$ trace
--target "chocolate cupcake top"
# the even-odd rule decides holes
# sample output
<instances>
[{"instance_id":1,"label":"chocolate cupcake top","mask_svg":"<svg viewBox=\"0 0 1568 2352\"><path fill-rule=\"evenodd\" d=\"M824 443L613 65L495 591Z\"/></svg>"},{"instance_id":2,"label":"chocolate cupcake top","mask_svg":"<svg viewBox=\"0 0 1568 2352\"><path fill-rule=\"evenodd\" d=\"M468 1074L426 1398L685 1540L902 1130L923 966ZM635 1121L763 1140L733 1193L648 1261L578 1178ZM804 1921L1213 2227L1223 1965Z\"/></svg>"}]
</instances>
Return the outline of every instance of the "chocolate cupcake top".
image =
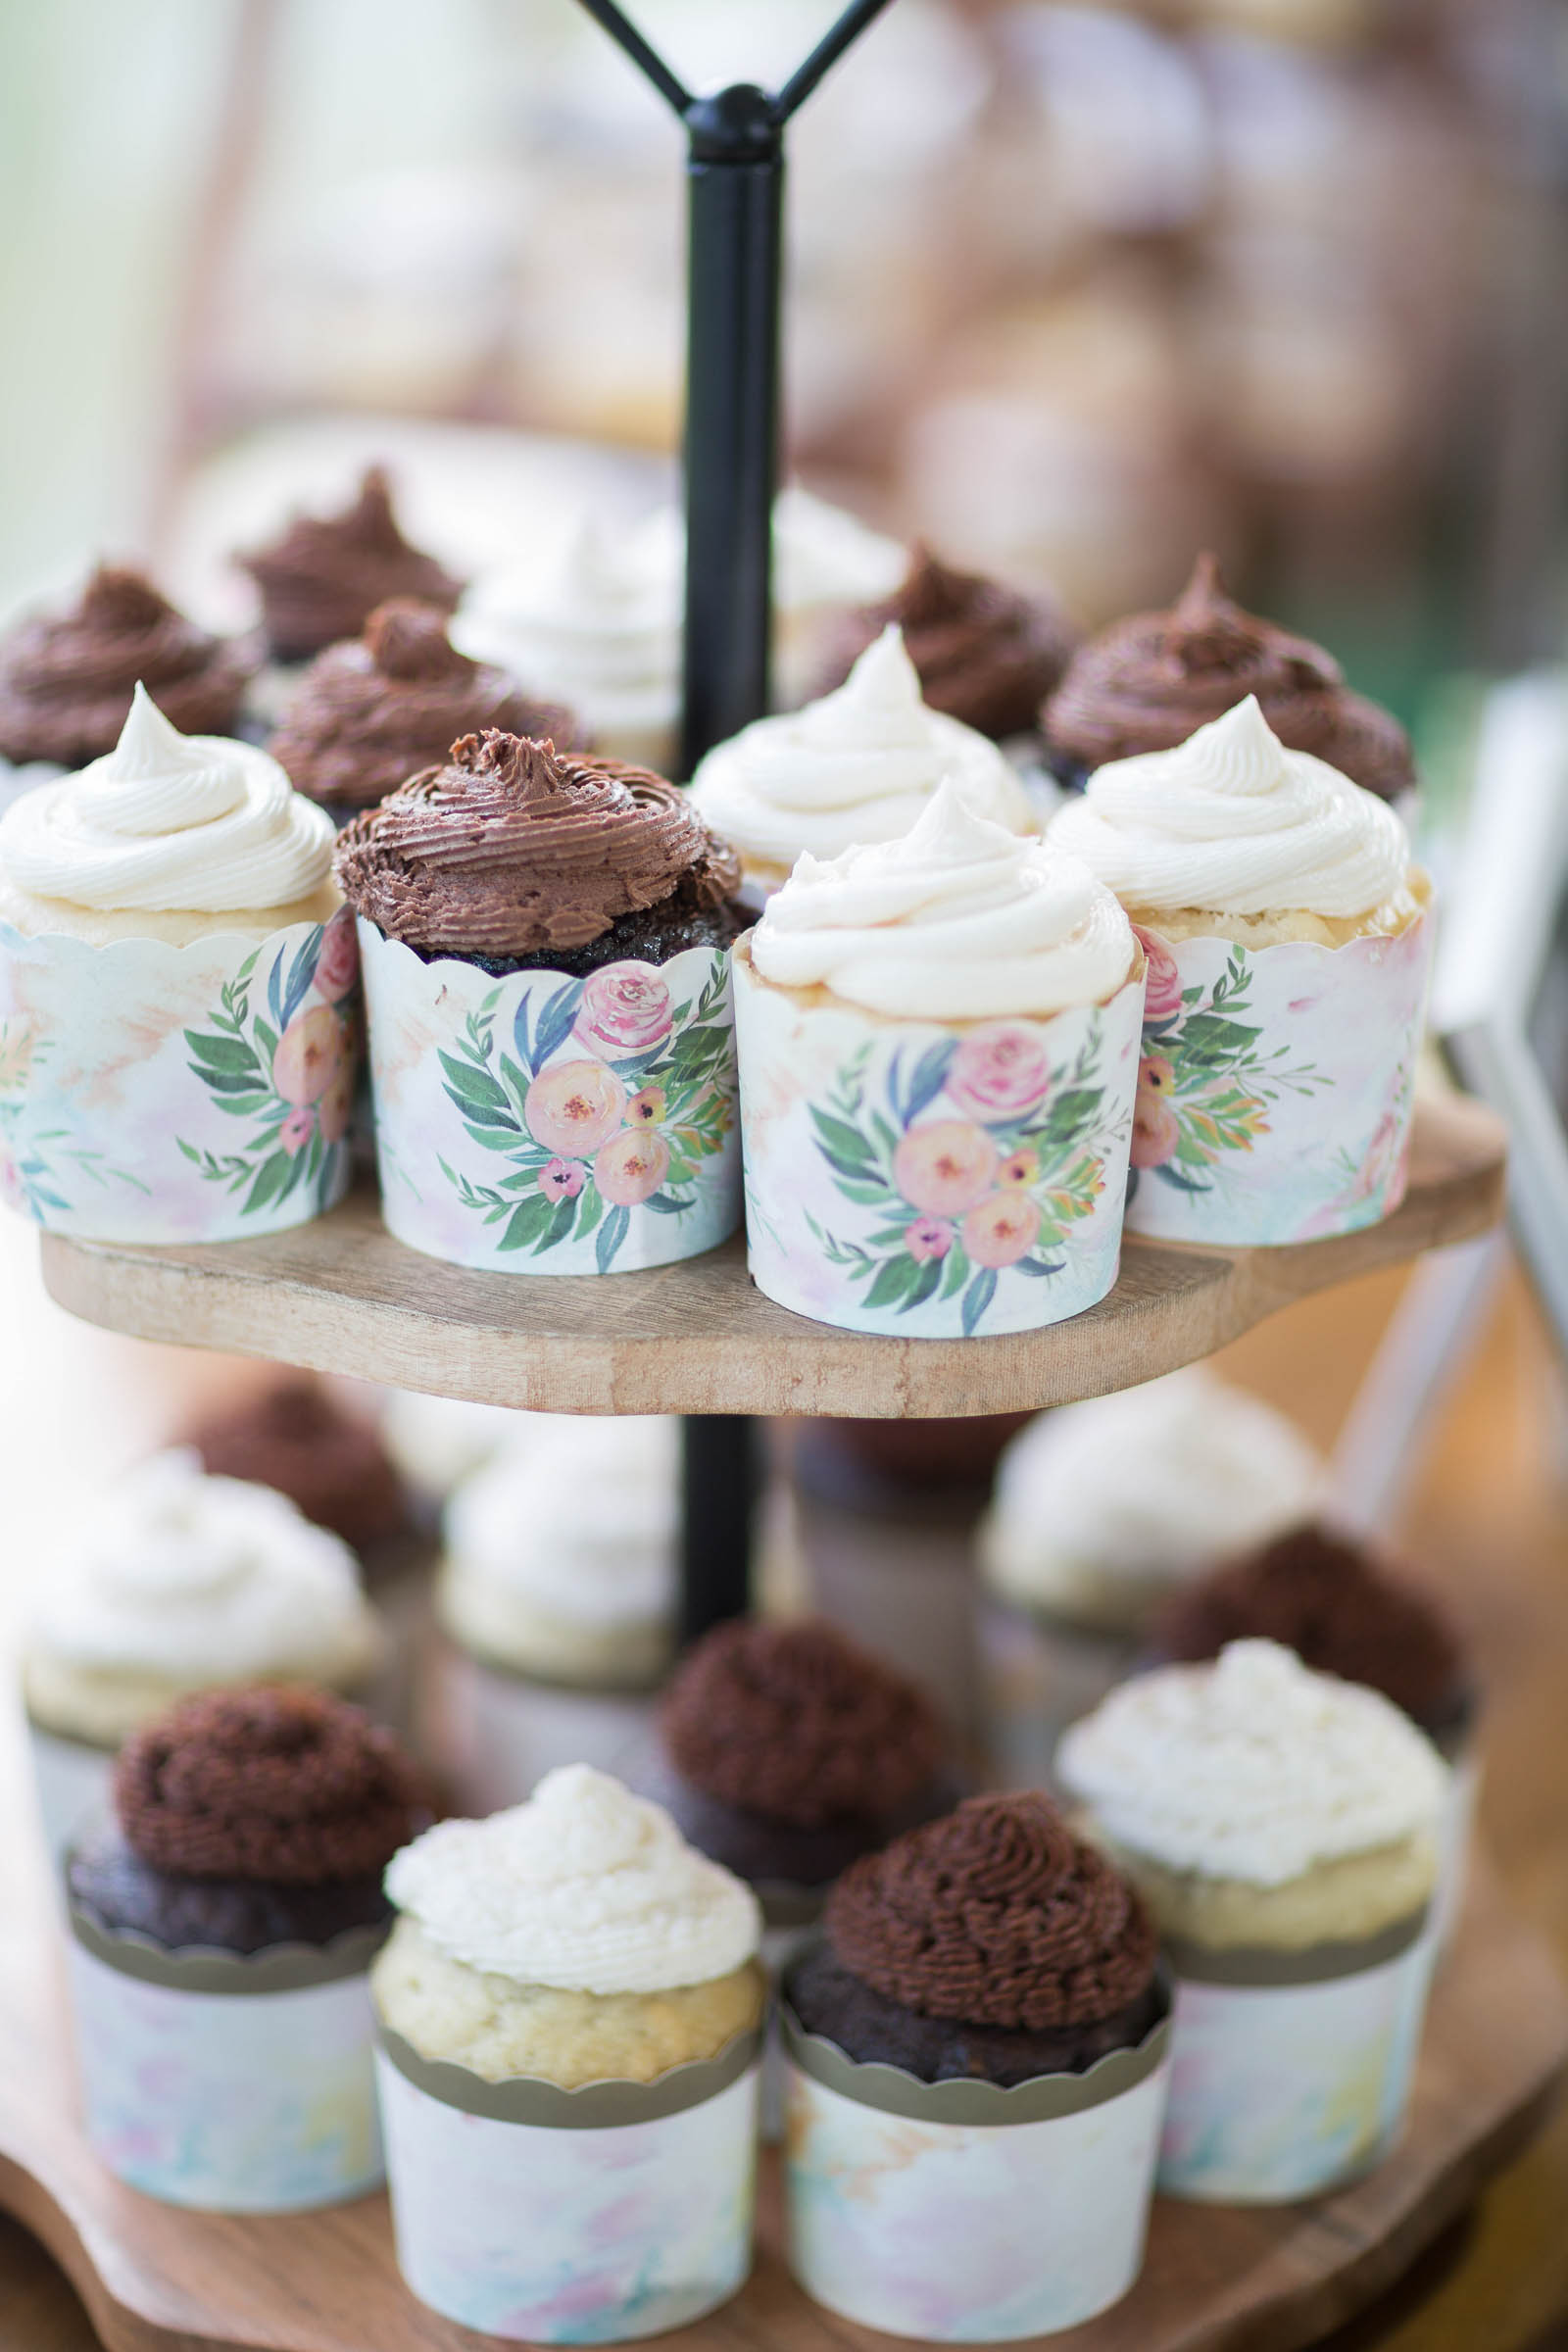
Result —
<instances>
[{"instance_id":1,"label":"chocolate cupcake top","mask_svg":"<svg viewBox=\"0 0 1568 2352\"><path fill-rule=\"evenodd\" d=\"M824 1623L773 1624L738 1621L717 1627L693 1648L670 1685L662 1714L664 1744L675 1769L704 1794L765 1819L811 1831L836 1821L893 1816L938 1776L946 1743L940 1718L919 1690Z\"/></svg>"},{"instance_id":2,"label":"chocolate cupcake top","mask_svg":"<svg viewBox=\"0 0 1568 2352\"><path fill-rule=\"evenodd\" d=\"M1452 1721L1462 1709L1466 1695L1463 1656L1457 1636L1434 1601L1393 1576L1365 1548L1317 1524L1303 1523L1181 1592L1153 1626L1153 1643L1164 1659L1197 1662L1214 1658L1233 1641L1264 1637L1295 1652L1308 1667L1376 1690L1428 1730Z\"/></svg>"},{"instance_id":3,"label":"chocolate cupcake top","mask_svg":"<svg viewBox=\"0 0 1568 2352\"><path fill-rule=\"evenodd\" d=\"M1174 608L1124 617L1080 647L1041 715L1053 750L1089 769L1134 755L1172 749L1253 694L1274 733L1288 749L1316 756L1382 799L1393 800L1415 782L1409 739L1393 715L1348 688L1338 662L1322 648L1246 612L1225 593L1216 557L1204 552Z\"/></svg>"},{"instance_id":4,"label":"chocolate cupcake top","mask_svg":"<svg viewBox=\"0 0 1568 2352\"><path fill-rule=\"evenodd\" d=\"M414 777L375 808L353 819L339 839L333 870L347 901L385 934L430 952L508 956L583 947L603 936L623 915L672 900L696 907L715 907L732 896L740 881L739 860L707 828L679 788L642 769L492 729L455 742L449 762Z\"/></svg>"},{"instance_id":5,"label":"chocolate cupcake top","mask_svg":"<svg viewBox=\"0 0 1568 2352\"><path fill-rule=\"evenodd\" d=\"M1102 1853L1075 1835L1050 1799L1034 1791L978 1796L853 1865L831 1893L825 1916L829 1943L846 1968L875 1990L917 2014L1011 2029L1092 2024L1133 2004L1153 1980L1157 1932L1140 1897Z\"/></svg>"},{"instance_id":6,"label":"chocolate cupcake top","mask_svg":"<svg viewBox=\"0 0 1568 2352\"><path fill-rule=\"evenodd\" d=\"M235 559L254 580L261 595L266 633L273 655L282 662L307 659L330 644L357 636L372 610L390 598L413 597L450 613L457 605L464 586L429 556L409 545L396 522L386 471L375 466L365 472L357 499L344 512L325 517L297 514L274 543Z\"/></svg>"},{"instance_id":7,"label":"chocolate cupcake top","mask_svg":"<svg viewBox=\"0 0 1568 2352\"><path fill-rule=\"evenodd\" d=\"M416 1834L427 1813L418 1774L390 1732L372 1724L361 1710L324 1692L294 1687L260 1687L201 1693L179 1703L128 1740L116 1761L113 1798L122 1833L139 1861L172 1876L307 1886L375 1874Z\"/></svg>"},{"instance_id":8,"label":"chocolate cupcake top","mask_svg":"<svg viewBox=\"0 0 1568 2352\"><path fill-rule=\"evenodd\" d=\"M229 735L245 686L259 663L260 648L254 641L220 639L195 627L135 569L102 565L93 572L76 605L65 612L33 615L0 641L0 756L18 763L42 760L74 769L115 750L137 685L141 681L172 724L184 734Z\"/></svg>"},{"instance_id":9,"label":"chocolate cupcake top","mask_svg":"<svg viewBox=\"0 0 1568 2352\"><path fill-rule=\"evenodd\" d=\"M206 1473L269 1488L288 1497L309 1521L339 1536L358 1552L400 1535L410 1523L410 1497L374 1427L362 1416L339 1405L321 1382L305 1372L279 1376L262 1391L217 1408L190 1425L179 1442L196 1449Z\"/></svg>"},{"instance_id":10,"label":"chocolate cupcake top","mask_svg":"<svg viewBox=\"0 0 1568 2352\"><path fill-rule=\"evenodd\" d=\"M906 576L891 597L847 615L836 631L820 693L841 682L859 654L891 623L900 626L927 705L996 739L1033 728L1042 703L1060 678L1078 638L1070 622L1051 602L942 564L923 543L915 545Z\"/></svg>"},{"instance_id":11,"label":"chocolate cupcake top","mask_svg":"<svg viewBox=\"0 0 1568 2352\"><path fill-rule=\"evenodd\" d=\"M269 747L299 790L321 802L352 808L369 808L415 773L444 760L453 741L471 731L494 727L570 748L579 740L576 722L564 707L531 701L505 670L467 659L450 643L442 610L412 598L394 598L374 609L360 637L329 647L312 662Z\"/></svg>"}]
</instances>

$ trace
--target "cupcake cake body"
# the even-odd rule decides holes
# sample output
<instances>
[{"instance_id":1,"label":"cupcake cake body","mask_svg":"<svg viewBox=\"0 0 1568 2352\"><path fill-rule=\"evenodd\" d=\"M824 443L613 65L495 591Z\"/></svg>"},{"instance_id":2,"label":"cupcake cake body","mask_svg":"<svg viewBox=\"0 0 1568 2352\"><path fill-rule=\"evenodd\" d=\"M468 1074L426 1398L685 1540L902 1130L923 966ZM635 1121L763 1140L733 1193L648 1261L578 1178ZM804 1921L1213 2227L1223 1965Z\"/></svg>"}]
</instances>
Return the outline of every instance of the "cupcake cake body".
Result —
<instances>
[{"instance_id":1,"label":"cupcake cake body","mask_svg":"<svg viewBox=\"0 0 1568 2352\"><path fill-rule=\"evenodd\" d=\"M404 538L393 508L388 477L381 467L368 468L355 501L339 514L323 517L296 514L275 543L236 558L239 567L250 574L262 599L264 631L275 663L298 664L340 641L357 638L373 610L391 598L413 598L449 613L456 607L464 585Z\"/></svg>"},{"instance_id":2,"label":"cupcake cake body","mask_svg":"<svg viewBox=\"0 0 1568 2352\"><path fill-rule=\"evenodd\" d=\"M686 2324L733 2295L750 2270L758 2056L764 1988L755 1960L760 1925L754 1898L735 1879L686 1846L667 1815L585 1765L549 1774L527 1803L482 1821L440 1824L394 1861L386 1885L402 1918L375 1970L379 2073L399 2264L414 2294L448 2317L495 2335L537 2342L625 2341Z\"/></svg>"}]
</instances>

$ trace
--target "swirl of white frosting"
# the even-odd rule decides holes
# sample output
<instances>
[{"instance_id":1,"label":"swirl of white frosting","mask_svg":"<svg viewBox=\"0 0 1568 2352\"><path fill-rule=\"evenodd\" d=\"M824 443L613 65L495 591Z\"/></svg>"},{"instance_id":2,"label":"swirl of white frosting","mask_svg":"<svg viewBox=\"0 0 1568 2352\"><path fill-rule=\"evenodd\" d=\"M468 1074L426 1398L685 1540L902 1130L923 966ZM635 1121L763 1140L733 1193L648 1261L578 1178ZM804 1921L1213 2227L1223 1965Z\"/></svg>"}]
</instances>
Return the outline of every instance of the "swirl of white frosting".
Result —
<instances>
[{"instance_id":1,"label":"swirl of white frosting","mask_svg":"<svg viewBox=\"0 0 1568 2352\"><path fill-rule=\"evenodd\" d=\"M1112 1842L1170 1869L1265 1887L1281 1886L1321 1863L1360 1854L1437 1828L1447 1795L1448 1770L1424 1735L1380 1692L1309 1670L1289 1650L1269 1641L1233 1642L1214 1664L1163 1668L1126 1681L1063 1737L1055 1766L1067 1789L1089 1806Z\"/></svg>"},{"instance_id":2,"label":"swirl of white frosting","mask_svg":"<svg viewBox=\"0 0 1568 2352\"><path fill-rule=\"evenodd\" d=\"M328 877L334 834L330 817L314 803L294 791L282 767L261 749L222 737L182 737L139 684L115 752L18 800L0 820L0 868L14 885L37 896L99 910L221 911L282 906L311 896Z\"/></svg>"},{"instance_id":3,"label":"swirl of white frosting","mask_svg":"<svg viewBox=\"0 0 1568 2352\"><path fill-rule=\"evenodd\" d=\"M39 1651L85 1668L145 1672L186 1685L371 1665L381 1642L375 1615L362 1592L355 1556L339 1539L306 1521L293 1503L270 1489L205 1473L194 1449L172 1449L141 1464L94 1500L50 1560L33 1600L31 1632Z\"/></svg>"},{"instance_id":4,"label":"swirl of white frosting","mask_svg":"<svg viewBox=\"0 0 1568 2352\"><path fill-rule=\"evenodd\" d=\"M532 1431L463 1484L446 1508L445 1532L448 1571L455 1579L512 1594L570 1624L608 1628L670 1619L675 1603L679 1475L677 1424L665 1416L594 1417L549 1416L547 1442Z\"/></svg>"},{"instance_id":5,"label":"swirl of white frosting","mask_svg":"<svg viewBox=\"0 0 1568 2352\"><path fill-rule=\"evenodd\" d=\"M1082 864L1036 837L1021 838L974 811L951 780L936 789L917 824L900 840L854 848L826 863L805 853L751 935L755 969L765 979L790 987L824 986L842 1000L893 1017L944 1020L1047 1013L1106 999L1128 979L1136 950L1129 923L1112 896Z\"/></svg>"},{"instance_id":6,"label":"swirl of white frosting","mask_svg":"<svg viewBox=\"0 0 1568 2352\"><path fill-rule=\"evenodd\" d=\"M708 755L692 779L692 798L711 828L753 861L788 867L805 851L817 858L834 858L854 845L894 841L914 825L939 784L949 780L975 812L1022 836L1039 830L1035 813L1012 766L989 738L923 704L918 676L893 625L858 658L844 685L798 711L759 720Z\"/></svg>"},{"instance_id":7,"label":"swirl of white frosting","mask_svg":"<svg viewBox=\"0 0 1568 2352\"><path fill-rule=\"evenodd\" d=\"M1001 1460L992 1505L979 1533L980 1559L989 1584L1010 1599L1099 1624L1134 1624L1160 1592L1236 1551L1250 1549L1312 1512L1322 1473L1319 1457L1294 1425L1259 1399L1231 1387L1200 1367L1191 1366L1140 1386L1039 1415L1009 1443Z\"/></svg>"},{"instance_id":8,"label":"swirl of white frosting","mask_svg":"<svg viewBox=\"0 0 1568 2352\"><path fill-rule=\"evenodd\" d=\"M616 1780L577 1763L549 1772L524 1803L478 1821L452 1820L437 1824L395 1856L384 1877L388 1896L442 1953L474 1969L526 1984L598 1994L651 1993L726 1977L758 1952L761 1924L757 1898L738 1879L689 1846L663 1808L630 1794Z\"/></svg>"},{"instance_id":9,"label":"swirl of white frosting","mask_svg":"<svg viewBox=\"0 0 1568 2352\"><path fill-rule=\"evenodd\" d=\"M631 545L612 540L596 518L583 516L567 536L524 565L507 568L480 579L465 600L449 633L462 652L509 670L525 692L567 705L591 732L668 725L677 711L680 658L680 585L674 573Z\"/></svg>"},{"instance_id":10,"label":"swirl of white frosting","mask_svg":"<svg viewBox=\"0 0 1568 2352\"><path fill-rule=\"evenodd\" d=\"M1114 760L1094 771L1083 795L1058 811L1049 826L1053 839L1086 862L1127 906L1146 910L1196 908L1247 915L1299 908L1331 919L1366 915L1397 896L1409 873L1411 849L1401 821L1389 806L1317 758L1282 747L1252 695L1200 729L1177 749Z\"/></svg>"}]
</instances>

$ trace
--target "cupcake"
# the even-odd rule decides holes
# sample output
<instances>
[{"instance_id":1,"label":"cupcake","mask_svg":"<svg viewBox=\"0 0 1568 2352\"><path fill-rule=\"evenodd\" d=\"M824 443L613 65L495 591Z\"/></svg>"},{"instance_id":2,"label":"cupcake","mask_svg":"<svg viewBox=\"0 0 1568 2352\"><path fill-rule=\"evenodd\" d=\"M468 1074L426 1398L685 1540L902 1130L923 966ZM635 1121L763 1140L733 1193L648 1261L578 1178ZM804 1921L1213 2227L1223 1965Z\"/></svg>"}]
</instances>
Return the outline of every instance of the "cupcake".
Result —
<instances>
[{"instance_id":1,"label":"cupcake","mask_svg":"<svg viewBox=\"0 0 1568 2352\"><path fill-rule=\"evenodd\" d=\"M857 661L845 685L801 710L759 720L710 752L699 766L690 788L696 808L741 854L749 892L757 906L782 885L803 852L817 859L835 858L857 844L889 843L908 833L945 780L973 813L1022 836L1039 830L1024 789L1001 753L984 736L923 704L919 681L897 629L890 626Z\"/></svg>"},{"instance_id":2,"label":"cupcake","mask_svg":"<svg viewBox=\"0 0 1568 2352\"><path fill-rule=\"evenodd\" d=\"M1107 762L1174 749L1252 694L1277 739L1290 750L1312 755L1386 802L1397 801L1415 786L1410 741L1393 715L1347 687L1340 665L1323 649L1244 612L1225 593L1214 555L1203 554L1175 607L1115 621L1078 649L1042 713L1046 742L1063 781L1077 783Z\"/></svg>"},{"instance_id":3,"label":"cupcake","mask_svg":"<svg viewBox=\"0 0 1568 2352\"><path fill-rule=\"evenodd\" d=\"M393 1738L353 1707L321 1691L280 1688L226 1690L187 1698L129 1740L115 1770L114 1821L86 1838L68 1859L71 1983L89 2140L106 2166L141 2192L172 2204L231 2213L287 2212L331 2204L372 2189L383 2174L375 2110L368 1969L392 1923L380 1874L429 1817L417 1774Z\"/></svg>"},{"instance_id":4,"label":"cupcake","mask_svg":"<svg viewBox=\"0 0 1568 2352\"><path fill-rule=\"evenodd\" d=\"M103 1493L68 1527L35 1580L23 1654L23 1684L47 1837L56 1852L105 1793L115 1749L179 1696L208 1687L266 1679L308 1682L350 1693L365 1689L380 1662L383 1639L378 1617L363 1595L353 1555L338 1539L309 1524L290 1501L267 1488L204 1475L195 1452L176 1449L147 1460Z\"/></svg>"},{"instance_id":5,"label":"cupcake","mask_svg":"<svg viewBox=\"0 0 1568 2352\"><path fill-rule=\"evenodd\" d=\"M519 1799L555 1765L580 1761L616 1770L652 1721L653 1695L673 1655L677 1607L680 1482L679 1424L668 1417L537 1416L542 1426L466 1480L447 1506L436 1613L447 1640L431 1662L427 1736L468 1810L485 1811Z\"/></svg>"},{"instance_id":6,"label":"cupcake","mask_svg":"<svg viewBox=\"0 0 1568 2352\"><path fill-rule=\"evenodd\" d=\"M849 1869L828 1902L824 1940L795 1960L785 1979L783 2028L790 2067L786 2180L789 2262L808 2295L859 2325L929 2341L1001 2341L1071 2328L1120 2300L1141 2268L1166 2083L1169 1999L1156 1974L1156 1930L1134 1888L1037 1793L977 1797Z\"/></svg>"},{"instance_id":7,"label":"cupcake","mask_svg":"<svg viewBox=\"0 0 1568 2352\"><path fill-rule=\"evenodd\" d=\"M1150 965L1127 1224L1138 1232L1232 1247L1303 1241L1375 1223L1402 1200L1432 939L1430 890L1394 809L1313 755L1285 749L1251 694L1176 748L1104 764L1050 824L1051 843L1078 857L1117 895L1144 943Z\"/></svg>"},{"instance_id":8,"label":"cupcake","mask_svg":"<svg viewBox=\"0 0 1568 2352\"><path fill-rule=\"evenodd\" d=\"M1081 1311L1104 1296L1115 1281L1144 987L1143 954L1109 893L1077 861L978 815L947 781L904 839L852 849L827 862L806 854L732 958L742 1085L749 1262L757 1286L784 1307L843 1328L919 1339L1036 1329Z\"/></svg>"},{"instance_id":9,"label":"cupcake","mask_svg":"<svg viewBox=\"0 0 1568 2352\"><path fill-rule=\"evenodd\" d=\"M357 638L373 611L392 598L411 598L449 613L456 608L464 587L437 561L410 545L398 527L386 472L377 466L365 471L356 500L342 512L325 517L296 514L275 542L234 560L251 576L261 597L265 636L275 662L301 663L338 641Z\"/></svg>"},{"instance_id":10,"label":"cupcake","mask_svg":"<svg viewBox=\"0 0 1568 2352\"><path fill-rule=\"evenodd\" d=\"M416 777L343 831L334 871L357 915L365 973L383 1216L400 1241L441 1258L499 1271L576 1274L664 1263L714 1247L740 1218L728 946L742 920L731 904L740 866L676 787L646 771L494 731L454 744L450 762Z\"/></svg>"},{"instance_id":11,"label":"cupcake","mask_svg":"<svg viewBox=\"0 0 1568 2352\"><path fill-rule=\"evenodd\" d=\"M583 1764L550 1773L528 1802L481 1821L444 1822L395 1857L386 1889L402 1916L374 1970L379 2083L399 2267L414 2295L451 2319L493 2335L536 2342L621 2341L682 2326L730 2298L750 2272L759 2043L765 1988L756 1959L760 1926L755 1899L732 1876L688 1848L667 1815Z\"/></svg>"},{"instance_id":12,"label":"cupcake","mask_svg":"<svg viewBox=\"0 0 1568 2352\"><path fill-rule=\"evenodd\" d=\"M425 1513L442 1504L459 1486L501 1452L524 1443L529 1430L538 1425L557 1427L556 1417L533 1414L519 1409L413 1392L390 1391L379 1430L390 1458Z\"/></svg>"},{"instance_id":13,"label":"cupcake","mask_svg":"<svg viewBox=\"0 0 1568 2352\"><path fill-rule=\"evenodd\" d=\"M340 1538L355 1552L368 1581L400 1558L414 1534L411 1497L371 1419L340 1402L324 1381L310 1373L280 1369L262 1387L220 1404L189 1422L177 1442L194 1449L208 1475L266 1487L285 1496L307 1520Z\"/></svg>"},{"instance_id":14,"label":"cupcake","mask_svg":"<svg viewBox=\"0 0 1568 2352\"><path fill-rule=\"evenodd\" d=\"M180 735L139 685L114 752L17 800L0 820L0 1192L49 1228L92 1238L161 1243L227 1239L295 1225L330 1206L348 1183L347 1130L358 1056L355 938L329 878L331 824L266 753L229 738Z\"/></svg>"},{"instance_id":15,"label":"cupcake","mask_svg":"<svg viewBox=\"0 0 1568 2352\"><path fill-rule=\"evenodd\" d=\"M339 824L376 803L414 774L444 761L457 738L490 727L552 740L564 751L577 742L576 722L564 708L530 701L504 670L470 661L450 643L442 610L402 597L376 607L359 637L327 647L306 669L268 747L299 790L322 805Z\"/></svg>"},{"instance_id":16,"label":"cupcake","mask_svg":"<svg viewBox=\"0 0 1568 2352\"><path fill-rule=\"evenodd\" d=\"M1448 1768L1413 1723L1378 1691L1315 1673L1272 1641L1233 1642L1213 1664L1163 1667L1122 1685L1061 1740L1057 1771L1094 1830L1136 1882L1159 1924L1176 1981L1170 2099L1160 2159L1159 2185L1171 2194L1226 2202L1284 2203L1331 2189L1374 2167L1399 2133L1419 2041L1433 1953L1427 1915L1438 1881L1440 1833L1448 1795Z\"/></svg>"}]
</instances>

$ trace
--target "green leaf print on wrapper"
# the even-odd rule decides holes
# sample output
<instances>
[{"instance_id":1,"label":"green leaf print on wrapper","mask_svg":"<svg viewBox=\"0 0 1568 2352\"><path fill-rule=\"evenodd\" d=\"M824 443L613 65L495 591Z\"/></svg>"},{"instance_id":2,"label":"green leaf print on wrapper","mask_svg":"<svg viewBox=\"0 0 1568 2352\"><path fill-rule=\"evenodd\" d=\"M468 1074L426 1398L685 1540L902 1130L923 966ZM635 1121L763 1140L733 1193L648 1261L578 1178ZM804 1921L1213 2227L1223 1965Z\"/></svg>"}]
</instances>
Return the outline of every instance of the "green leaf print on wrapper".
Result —
<instances>
[{"instance_id":1,"label":"green leaf print on wrapper","mask_svg":"<svg viewBox=\"0 0 1568 2352\"><path fill-rule=\"evenodd\" d=\"M51 1212L70 1214L83 1181L105 1191L117 1183L148 1197L149 1189L139 1178L110 1165L104 1153L78 1142L69 1127L39 1128L26 1118L28 1080L49 1062L49 1041L36 1038L30 1019L20 1015L0 1019L0 1202L47 1226Z\"/></svg>"},{"instance_id":2,"label":"green leaf print on wrapper","mask_svg":"<svg viewBox=\"0 0 1568 2352\"><path fill-rule=\"evenodd\" d=\"M323 1208L334 1196L341 1176L358 1066L357 942L353 917L344 909L327 926L313 926L296 949L279 948L264 977L258 968L263 950L256 950L222 988L206 1029L185 1029L191 1071L207 1088L217 1108L244 1126L234 1152L218 1152L176 1136L178 1148L208 1181L239 1196L242 1216L266 1209L303 1190Z\"/></svg>"},{"instance_id":3,"label":"green leaf print on wrapper","mask_svg":"<svg viewBox=\"0 0 1568 2352\"><path fill-rule=\"evenodd\" d=\"M1057 1251L1072 1226L1093 1213L1105 1190L1106 1171L1125 1113L1106 1108L1099 1020L1071 1063L1054 1068L1046 1035L1024 1022L999 1021L891 1056L878 1087L868 1087L869 1041L840 1070L823 1102L808 1105L815 1142L841 1199L858 1212L858 1237L829 1231L807 1210L805 1220L829 1260L863 1288L861 1306L897 1314L951 1302L953 1328L968 1337L980 1332L1003 1280L1048 1280L1062 1270Z\"/></svg>"},{"instance_id":4,"label":"green leaf print on wrapper","mask_svg":"<svg viewBox=\"0 0 1568 2352\"><path fill-rule=\"evenodd\" d=\"M674 1004L663 973L652 965L629 959L564 982L547 995L525 991L513 1019L510 1043L496 1029L503 989L492 990L466 1019L455 1051L438 1054L446 1092L472 1142L505 1166L487 1183L438 1162L462 1203L498 1234L497 1250L542 1256L563 1244L593 1238L597 1270L609 1273L628 1236L634 1207L679 1219L698 1205L706 1163L715 1161L736 1122L736 1092L726 966L717 962L696 999Z\"/></svg>"}]
</instances>

